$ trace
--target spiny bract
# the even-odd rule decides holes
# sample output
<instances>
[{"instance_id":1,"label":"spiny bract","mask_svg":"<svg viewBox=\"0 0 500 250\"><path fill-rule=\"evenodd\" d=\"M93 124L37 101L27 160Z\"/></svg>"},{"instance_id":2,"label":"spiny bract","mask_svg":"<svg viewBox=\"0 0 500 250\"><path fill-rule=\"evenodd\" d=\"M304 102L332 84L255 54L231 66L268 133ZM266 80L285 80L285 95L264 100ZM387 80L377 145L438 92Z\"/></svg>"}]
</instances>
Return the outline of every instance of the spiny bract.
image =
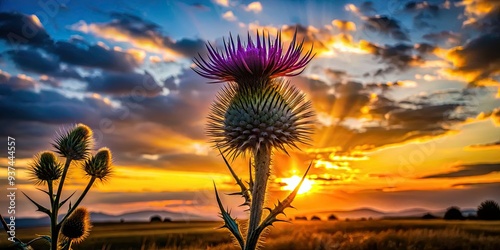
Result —
<instances>
[{"instance_id":1,"label":"spiny bract","mask_svg":"<svg viewBox=\"0 0 500 250\"><path fill-rule=\"evenodd\" d=\"M306 101L303 95L299 90L280 79L272 79L269 84L262 88L246 88L241 90L239 86L233 84L224 87L213 104L209 115L208 132L214 143L225 151L235 156L248 150L257 150L261 147L272 147L280 149L286 152L285 146L297 147L296 142L307 142L312 130L312 118L313 114L310 101Z\"/></svg>"},{"instance_id":2,"label":"spiny bract","mask_svg":"<svg viewBox=\"0 0 500 250\"><path fill-rule=\"evenodd\" d=\"M112 171L111 167L112 161L112 156L111 151L107 148L100 148L96 154L96 155L85 161L84 166L84 170L88 176L94 177L102 181L109 177Z\"/></svg>"},{"instance_id":3,"label":"spiny bract","mask_svg":"<svg viewBox=\"0 0 500 250\"><path fill-rule=\"evenodd\" d=\"M59 162L56 155L52 152L46 151L36 155L31 167L30 171L32 176L36 183L36 184L40 184L49 181L56 181L61 177L63 169L61 164Z\"/></svg>"},{"instance_id":4,"label":"spiny bract","mask_svg":"<svg viewBox=\"0 0 500 250\"><path fill-rule=\"evenodd\" d=\"M82 160L87 158L93 145L93 134L91 129L87 126L83 124L77 124L73 129L62 132L52 145L56 148L56 152L62 156L74 160Z\"/></svg>"}]
</instances>

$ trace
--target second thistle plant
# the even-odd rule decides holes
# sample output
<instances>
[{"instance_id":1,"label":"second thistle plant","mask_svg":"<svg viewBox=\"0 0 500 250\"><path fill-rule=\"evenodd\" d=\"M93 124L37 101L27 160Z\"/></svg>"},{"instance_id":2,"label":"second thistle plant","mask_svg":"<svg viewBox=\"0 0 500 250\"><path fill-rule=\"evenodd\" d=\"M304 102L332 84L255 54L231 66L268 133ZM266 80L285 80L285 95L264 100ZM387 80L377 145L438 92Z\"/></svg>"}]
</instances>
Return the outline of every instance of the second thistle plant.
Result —
<instances>
[{"instance_id":1,"label":"second thistle plant","mask_svg":"<svg viewBox=\"0 0 500 250\"><path fill-rule=\"evenodd\" d=\"M224 41L224 50L220 51L208 43L207 47L210 57L206 60L201 56L193 61L196 65L195 72L216 82L229 82L218 95L211 108L208 125L208 133L221 152L226 164L242 191L237 193L245 198L245 205L250 205L250 215L246 237L241 232L238 224L224 209L217 193L217 199L225 225L235 238L242 249L256 249L263 229L280 220L276 217L283 213L285 208L290 207L302 181L290 195L272 209L268 208L269 214L263 219L264 204L270 172L272 151L276 149L286 153L288 147L298 148L298 143L307 143L312 132L313 114L310 102L305 100L304 94L281 78L283 76L294 76L300 73L312 58L312 49L303 55L303 42L297 43L295 33L287 50L283 48L280 32L272 42L269 34L257 34L256 43L248 36L247 45L243 47L239 35L235 44L231 35L228 42ZM246 153L251 153L250 174L251 179L248 186L243 183L233 170L224 155L226 154L233 158Z\"/></svg>"},{"instance_id":2,"label":"second thistle plant","mask_svg":"<svg viewBox=\"0 0 500 250\"><path fill-rule=\"evenodd\" d=\"M103 181L107 180L112 172L112 158L111 151L107 148L100 148L95 155L90 154L94 143L92 131L87 125L79 124L72 128L59 134L53 145L55 149L54 152L46 151L40 153L35 156L30 168L32 178L36 185L47 185L47 190L38 189L49 196L50 208L44 207L27 195L25 195L37 208L37 210L48 215L51 223L50 228L51 231L50 236L41 236L25 244L17 239L16 244L22 249L30 249L30 244L38 240L45 240L49 242L52 250L64 249L71 249L71 244L80 242L88 236L90 229L90 216L87 210L83 208L77 208L97 179ZM66 214L60 221L58 218L60 209L70 200L74 193L65 198L62 197L64 185L68 172L72 171L72 163L76 163L83 166L86 175L90 177L88 184L74 204L69 203L68 209ZM65 164L60 163L56 153L65 158Z\"/></svg>"}]
</instances>

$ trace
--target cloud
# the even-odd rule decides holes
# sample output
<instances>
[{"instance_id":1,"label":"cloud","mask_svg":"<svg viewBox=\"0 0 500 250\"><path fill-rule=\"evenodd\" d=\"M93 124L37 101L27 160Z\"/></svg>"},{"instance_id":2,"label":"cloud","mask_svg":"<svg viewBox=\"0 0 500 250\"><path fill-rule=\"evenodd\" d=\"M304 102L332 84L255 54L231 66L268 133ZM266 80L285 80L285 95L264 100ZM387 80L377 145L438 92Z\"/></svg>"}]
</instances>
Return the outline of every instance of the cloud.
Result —
<instances>
[{"instance_id":1,"label":"cloud","mask_svg":"<svg viewBox=\"0 0 500 250\"><path fill-rule=\"evenodd\" d=\"M428 33L423 35L422 38L432 42L435 43L442 43L450 45L455 45L460 43L462 36L462 34L451 31L442 31L440 32Z\"/></svg>"},{"instance_id":2,"label":"cloud","mask_svg":"<svg viewBox=\"0 0 500 250\"><path fill-rule=\"evenodd\" d=\"M372 1L364 1L358 8L357 6L353 4L349 4L345 5L345 10L353 13L361 17L370 15L376 13L376 10Z\"/></svg>"},{"instance_id":3,"label":"cloud","mask_svg":"<svg viewBox=\"0 0 500 250\"><path fill-rule=\"evenodd\" d=\"M66 68L61 67L61 64L59 60L51 55L43 54L39 50L28 49L24 50L12 50L7 52L7 54L17 67L18 68L25 71L30 72L64 78L82 79L78 72L71 68L66 67Z\"/></svg>"},{"instance_id":4,"label":"cloud","mask_svg":"<svg viewBox=\"0 0 500 250\"><path fill-rule=\"evenodd\" d=\"M466 16L466 20L463 23L464 26L474 27L483 32L487 32L496 33L500 32L500 20L497 18L500 13L500 2L496 0L464 0L459 4L464 6L464 15Z\"/></svg>"},{"instance_id":5,"label":"cloud","mask_svg":"<svg viewBox=\"0 0 500 250\"><path fill-rule=\"evenodd\" d=\"M375 76L393 72L397 69L402 71L414 66L418 66L424 64L424 58L418 50L419 46L415 47L410 45L401 43L394 45L388 45L382 46L375 44L362 40L360 43L362 49L372 54L382 62L384 62L390 66L384 69L378 70L381 72L375 72ZM422 48L419 50L422 51Z\"/></svg>"},{"instance_id":6,"label":"cloud","mask_svg":"<svg viewBox=\"0 0 500 250\"><path fill-rule=\"evenodd\" d=\"M331 22L333 26L340 30L338 31L345 32L349 32L356 31L356 26L354 22L350 21L336 19Z\"/></svg>"},{"instance_id":7,"label":"cloud","mask_svg":"<svg viewBox=\"0 0 500 250\"><path fill-rule=\"evenodd\" d=\"M409 41L408 34L403 29L400 24L396 19L386 16L373 16L365 18L364 27L369 30L375 32L379 32L389 36L396 40L405 41Z\"/></svg>"},{"instance_id":8,"label":"cloud","mask_svg":"<svg viewBox=\"0 0 500 250\"><path fill-rule=\"evenodd\" d=\"M389 125L395 125L407 127L419 128L431 127L446 122L453 122L456 120L450 115L461 105L455 104L440 104L442 105L424 106L417 109L397 109L393 110L386 114Z\"/></svg>"},{"instance_id":9,"label":"cloud","mask_svg":"<svg viewBox=\"0 0 500 250\"><path fill-rule=\"evenodd\" d=\"M325 76L331 81L329 82L341 82L345 80L348 76L346 71L341 70L337 70L329 68L326 68L324 71Z\"/></svg>"},{"instance_id":10,"label":"cloud","mask_svg":"<svg viewBox=\"0 0 500 250\"><path fill-rule=\"evenodd\" d=\"M0 98L1 120L0 125L3 129L0 132L0 136L12 136L24 146L19 148L16 153L19 158L30 157L36 152L51 147L49 143L53 140L55 132L63 125L75 124L81 122L93 127L98 127L103 118L115 119L117 116L113 114L113 110L109 102L104 99L97 96L91 96L85 95L81 98L73 98L65 96L58 91L48 90L40 90L36 93L33 88L34 83L32 79L29 80L29 84L25 86L19 83L11 83L15 81L27 82L27 79L10 77L7 84L0 83ZM5 74L1 73L0 78L5 80Z\"/></svg>"},{"instance_id":11,"label":"cloud","mask_svg":"<svg viewBox=\"0 0 500 250\"><path fill-rule=\"evenodd\" d=\"M226 12L222 15L222 19L223 18L228 21L236 21L237 19L233 12L232 11L228 11Z\"/></svg>"},{"instance_id":12,"label":"cloud","mask_svg":"<svg viewBox=\"0 0 500 250\"><path fill-rule=\"evenodd\" d=\"M500 172L500 163L479 163L475 164L459 165L451 167L453 170L449 172L430 175L422 177L420 179L439 178L457 178L464 177L477 176L486 175L491 173Z\"/></svg>"},{"instance_id":13,"label":"cloud","mask_svg":"<svg viewBox=\"0 0 500 250\"><path fill-rule=\"evenodd\" d=\"M495 108L497 109L494 109L491 115L491 118L496 126L499 127L500 127L500 108Z\"/></svg>"},{"instance_id":14,"label":"cloud","mask_svg":"<svg viewBox=\"0 0 500 250\"><path fill-rule=\"evenodd\" d=\"M485 150L496 149L500 149L500 141L496 141L494 142L481 144L477 144L471 145L466 147L467 150Z\"/></svg>"},{"instance_id":15,"label":"cloud","mask_svg":"<svg viewBox=\"0 0 500 250\"><path fill-rule=\"evenodd\" d=\"M483 34L478 37L471 40L465 45L452 48L444 53L444 57L453 64L454 67L445 71L452 76L458 77L462 77L473 86L478 85L497 85L499 81L495 79L500 73L500 52L497 48L500 41L500 34Z\"/></svg>"},{"instance_id":16,"label":"cloud","mask_svg":"<svg viewBox=\"0 0 500 250\"><path fill-rule=\"evenodd\" d=\"M245 7L245 10L249 12L251 11L252 12L257 13L261 12L263 8L261 3L257 1L253 2L252 2Z\"/></svg>"},{"instance_id":17,"label":"cloud","mask_svg":"<svg viewBox=\"0 0 500 250\"><path fill-rule=\"evenodd\" d=\"M206 114L208 114L210 106L217 92L221 86L209 84L204 84L206 81L190 69L185 69L180 75L167 78L163 81L164 86L169 86L170 92L168 95L159 95L138 101L131 97L124 96L119 99L124 106L128 107L129 111L134 114L139 121L147 121L153 123L159 124L175 133L191 139L206 139L204 129L204 122Z\"/></svg>"},{"instance_id":18,"label":"cloud","mask_svg":"<svg viewBox=\"0 0 500 250\"><path fill-rule=\"evenodd\" d=\"M115 13L111 13L112 21L105 23L94 23L88 24L83 21L74 24L69 28L85 33L90 33L100 37L120 42L126 42L131 44L140 49L155 53L161 53L166 57L172 59L179 57L192 57L204 49L204 42L199 39L189 39L185 38L176 41L169 37L162 34L162 28L157 24L134 15L126 13Z\"/></svg>"},{"instance_id":19,"label":"cloud","mask_svg":"<svg viewBox=\"0 0 500 250\"><path fill-rule=\"evenodd\" d=\"M52 43L52 40L42 25L40 21L36 15L27 15L15 12L0 12L0 20L2 20L0 23L0 39L6 40L10 45L17 46L26 44L36 46L41 46Z\"/></svg>"},{"instance_id":20,"label":"cloud","mask_svg":"<svg viewBox=\"0 0 500 250\"><path fill-rule=\"evenodd\" d=\"M87 91L118 96L155 96L159 94L163 91L163 87L159 85L151 74L147 72L143 74L137 73L119 73L105 72L100 75L87 77L84 79L88 82Z\"/></svg>"},{"instance_id":21,"label":"cloud","mask_svg":"<svg viewBox=\"0 0 500 250\"><path fill-rule=\"evenodd\" d=\"M410 1L405 4L403 8L404 11L408 11L412 12L417 11L427 11L433 15L435 16L439 13L440 7L437 5L426 2L420 2Z\"/></svg>"},{"instance_id":22,"label":"cloud","mask_svg":"<svg viewBox=\"0 0 500 250\"><path fill-rule=\"evenodd\" d=\"M70 64L87 67L97 68L114 71L125 72L129 72L133 70L142 63L143 57L133 53L110 49L100 44L90 45L82 41L73 41L69 42L63 41L57 41L48 51L55 55L63 62Z\"/></svg>"},{"instance_id":23,"label":"cloud","mask_svg":"<svg viewBox=\"0 0 500 250\"><path fill-rule=\"evenodd\" d=\"M0 90L5 91L9 89L21 90L26 89L34 89L37 85L37 83L31 78L25 75L21 74L16 76L12 76L6 72L4 72L0 70ZM6 88L8 89L3 89Z\"/></svg>"},{"instance_id":24,"label":"cloud","mask_svg":"<svg viewBox=\"0 0 500 250\"><path fill-rule=\"evenodd\" d=\"M229 0L214 0L215 3L222 6L227 7L229 7Z\"/></svg>"}]
</instances>

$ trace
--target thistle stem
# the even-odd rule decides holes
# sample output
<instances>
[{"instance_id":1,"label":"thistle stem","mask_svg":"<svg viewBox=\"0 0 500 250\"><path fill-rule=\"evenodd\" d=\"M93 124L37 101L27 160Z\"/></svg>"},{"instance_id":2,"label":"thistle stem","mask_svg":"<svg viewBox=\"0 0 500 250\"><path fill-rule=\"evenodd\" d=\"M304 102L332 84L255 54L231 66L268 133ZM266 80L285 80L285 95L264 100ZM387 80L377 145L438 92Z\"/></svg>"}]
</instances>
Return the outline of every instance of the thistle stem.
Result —
<instances>
[{"instance_id":1,"label":"thistle stem","mask_svg":"<svg viewBox=\"0 0 500 250\"><path fill-rule=\"evenodd\" d=\"M59 224L61 225L71 214L78 206L86 195L92 186L96 179L96 177L92 177L87 185L85 189L81 195L75 203L69 210L68 212L64 217Z\"/></svg>"},{"instance_id":2,"label":"thistle stem","mask_svg":"<svg viewBox=\"0 0 500 250\"><path fill-rule=\"evenodd\" d=\"M50 197L51 211L55 210L54 209L54 203L53 186L53 182L52 180L48 180L47 183L48 188L48 192Z\"/></svg>"},{"instance_id":3,"label":"thistle stem","mask_svg":"<svg viewBox=\"0 0 500 250\"><path fill-rule=\"evenodd\" d=\"M57 250L58 246L58 238L60 227L57 220L58 218L59 205L59 201L61 196L64 183L70 164L72 160L71 158L66 158L66 161L58 188L54 201L52 205L51 222L51 249L53 250Z\"/></svg>"},{"instance_id":4,"label":"thistle stem","mask_svg":"<svg viewBox=\"0 0 500 250\"><path fill-rule=\"evenodd\" d=\"M255 178L253 187L252 192L252 201L250 210L250 214L249 225L247 235L247 241L245 247L246 250L254 250L258 242L259 234L257 231L262 218L262 215L267 188L267 183L270 175L270 171L271 151L270 147L260 147L260 149L254 152L255 172Z\"/></svg>"}]
</instances>

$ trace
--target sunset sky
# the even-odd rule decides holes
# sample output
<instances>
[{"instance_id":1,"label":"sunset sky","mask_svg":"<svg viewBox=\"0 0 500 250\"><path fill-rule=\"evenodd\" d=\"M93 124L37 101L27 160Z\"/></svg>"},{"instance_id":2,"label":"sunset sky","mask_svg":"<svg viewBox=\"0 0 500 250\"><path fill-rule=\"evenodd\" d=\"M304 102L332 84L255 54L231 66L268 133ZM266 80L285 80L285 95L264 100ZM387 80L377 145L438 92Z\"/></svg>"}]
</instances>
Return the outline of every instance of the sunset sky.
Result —
<instances>
[{"instance_id":1,"label":"sunset sky","mask_svg":"<svg viewBox=\"0 0 500 250\"><path fill-rule=\"evenodd\" d=\"M269 202L284 198L293 182L313 162L308 178L310 190L296 197L294 213L311 211L340 210L367 207L388 211L412 208L444 209L452 205L472 209L486 199L500 200L500 0L437 0L421 1L399 0L369 1L338 0L334 1L238 1L234 0L154 1L82 1L56 0L40 5L33 1L0 1L0 135L16 137L17 188L40 201L46 201L46 195L37 191L26 169L34 153L48 149L60 128L81 122L91 127L96 135L96 149L105 146L112 150L114 158L114 176L106 183L95 186L82 204L91 210L114 214L149 209L194 213L215 217L218 211L213 190L213 180L222 194L236 191L236 187L222 159L205 134L206 117L216 94L224 84L210 84L191 69L193 56L206 54L205 42L221 47L223 37L252 34L266 29L273 38L280 29L286 46L297 29L299 39L305 38L305 49L313 45L315 56L301 75L287 79L312 101L317 121L312 142L290 152L290 156L277 152L274 156ZM77 165L71 167L65 194L82 189L87 180ZM41 216L23 195L18 193L17 216ZM233 208L236 215L244 216L237 206L244 201L239 197L222 195L224 205ZM235 171L248 180L248 158L233 161ZM5 146L0 163L7 166ZM0 204L7 204L7 196L1 195ZM6 182L2 180L0 187L5 193ZM6 170L0 176L5 181Z\"/></svg>"}]
</instances>

